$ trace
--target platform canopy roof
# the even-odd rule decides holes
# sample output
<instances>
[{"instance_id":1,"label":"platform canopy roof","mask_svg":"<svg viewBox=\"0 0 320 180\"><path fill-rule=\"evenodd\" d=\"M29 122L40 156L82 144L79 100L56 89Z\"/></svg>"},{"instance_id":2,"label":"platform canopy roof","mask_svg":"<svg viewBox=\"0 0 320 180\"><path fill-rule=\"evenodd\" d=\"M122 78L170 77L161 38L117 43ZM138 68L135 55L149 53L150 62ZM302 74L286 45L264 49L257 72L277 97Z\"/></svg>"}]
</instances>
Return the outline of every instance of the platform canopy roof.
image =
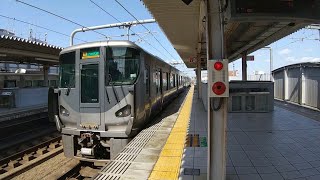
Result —
<instances>
[{"instance_id":1,"label":"platform canopy roof","mask_svg":"<svg viewBox=\"0 0 320 180\"><path fill-rule=\"evenodd\" d=\"M0 61L3 62L26 63L31 63L46 64L53 65L59 63L59 54L62 49L61 47L50 45L44 42L39 42L35 41L8 35L0 35Z\"/></svg>"},{"instance_id":2,"label":"platform canopy roof","mask_svg":"<svg viewBox=\"0 0 320 180\"><path fill-rule=\"evenodd\" d=\"M196 67L196 63L189 61L196 57L200 57L202 63L202 67L206 69L206 21L205 13L207 8L204 0L193 0L188 6L181 0L143 0L144 4L154 17L176 50L187 66L191 68ZM243 52L251 53L280 39L310 24L303 21L280 21L275 17L267 21L255 21L251 20L243 21L225 21L224 36L226 55L231 62L239 58Z\"/></svg>"}]
</instances>

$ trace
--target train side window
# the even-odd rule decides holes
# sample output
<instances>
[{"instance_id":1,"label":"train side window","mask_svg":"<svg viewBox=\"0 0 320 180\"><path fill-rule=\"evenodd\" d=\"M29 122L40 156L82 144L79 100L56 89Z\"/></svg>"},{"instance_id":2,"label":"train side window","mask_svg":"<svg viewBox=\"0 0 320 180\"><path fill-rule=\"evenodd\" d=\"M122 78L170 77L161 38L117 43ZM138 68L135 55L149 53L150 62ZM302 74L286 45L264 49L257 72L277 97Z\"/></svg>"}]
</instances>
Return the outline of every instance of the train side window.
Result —
<instances>
[{"instance_id":1,"label":"train side window","mask_svg":"<svg viewBox=\"0 0 320 180\"><path fill-rule=\"evenodd\" d=\"M160 86L159 79L158 70L156 69L154 69L153 74L153 84L154 84L156 88L156 92L158 95Z\"/></svg>"},{"instance_id":2,"label":"train side window","mask_svg":"<svg viewBox=\"0 0 320 180\"><path fill-rule=\"evenodd\" d=\"M163 90L167 90L167 82L168 84L167 79L167 73L163 72L162 75L162 84Z\"/></svg>"},{"instance_id":3,"label":"train side window","mask_svg":"<svg viewBox=\"0 0 320 180\"><path fill-rule=\"evenodd\" d=\"M173 74L173 87L176 87L176 75Z\"/></svg>"},{"instance_id":4,"label":"train side window","mask_svg":"<svg viewBox=\"0 0 320 180\"><path fill-rule=\"evenodd\" d=\"M9 88L16 87L16 80L4 80L4 88Z\"/></svg>"},{"instance_id":5,"label":"train side window","mask_svg":"<svg viewBox=\"0 0 320 180\"><path fill-rule=\"evenodd\" d=\"M156 92L159 93L160 91L160 85L161 87L160 80L160 70L156 69L155 72L155 78L156 82L155 80L156 86Z\"/></svg>"},{"instance_id":6,"label":"train side window","mask_svg":"<svg viewBox=\"0 0 320 180\"><path fill-rule=\"evenodd\" d=\"M56 87L57 85L57 81L55 80L50 80L50 86L52 87Z\"/></svg>"},{"instance_id":7,"label":"train side window","mask_svg":"<svg viewBox=\"0 0 320 180\"><path fill-rule=\"evenodd\" d=\"M145 78L146 92L147 97L151 96L150 95L150 82L149 75L150 71L149 73L149 68L146 64L145 71Z\"/></svg>"},{"instance_id":8,"label":"train side window","mask_svg":"<svg viewBox=\"0 0 320 180\"><path fill-rule=\"evenodd\" d=\"M170 73L170 89L174 87L174 83L173 74Z\"/></svg>"},{"instance_id":9,"label":"train side window","mask_svg":"<svg viewBox=\"0 0 320 180\"><path fill-rule=\"evenodd\" d=\"M43 85L43 80L34 80L32 84L34 88L35 87L42 87Z\"/></svg>"},{"instance_id":10,"label":"train side window","mask_svg":"<svg viewBox=\"0 0 320 180\"><path fill-rule=\"evenodd\" d=\"M170 84L170 79L169 78L170 74L169 73L165 73L167 74L167 89L165 90L169 90Z\"/></svg>"},{"instance_id":11,"label":"train side window","mask_svg":"<svg viewBox=\"0 0 320 180\"><path fill-rule=\"evenodd\" d=\"M163 91L163 82L162 79L163 81L162 75L162 71L163 70L159 69L159 76L160 88L160 92L162 95Z\"/></svg>"},{"instance_id":12,"label":"train side window","mask_svg":"<svg viewBox=\"0 0 320 180\"><path fill-rule=\"evenodd\" d=\"M181 85L179 83L179 75L177 75L177 86Z\"/></svg>"},{"instance_id":13,"label":"train side window","mask_svg":"<svg viewBox=\"0 0 320 180\"><path fill-rule=\"evenodd\" d=\"M25 87L32 87L32 81L30 80L26 80L25 83Z\"/></svg>"},{"instance_id":14,"label":"train side window","mask_svg":"<svg viewBox=\"0 0 320 180\"><path fill-rule=\"evenodd\" d=\"M180 84L179 75L177 75L177 85L179 88Z\"/></svg>"}]
</instances>

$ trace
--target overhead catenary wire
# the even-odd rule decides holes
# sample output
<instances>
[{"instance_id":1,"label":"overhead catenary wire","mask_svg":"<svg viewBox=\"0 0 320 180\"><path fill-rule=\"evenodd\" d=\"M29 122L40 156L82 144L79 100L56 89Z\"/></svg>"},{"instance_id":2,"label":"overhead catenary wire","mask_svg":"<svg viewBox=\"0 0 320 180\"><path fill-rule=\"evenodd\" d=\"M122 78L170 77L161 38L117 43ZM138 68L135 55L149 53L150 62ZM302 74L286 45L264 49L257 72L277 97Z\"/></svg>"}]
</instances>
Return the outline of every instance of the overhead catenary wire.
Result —
<instances>
[{"instance_id":1,"label":"overhead catenary wire","mask_svg":"<svg viewBox=\"0 0 320 180\"><path fill-rule=\"evenodd\" d=\"M10 17L3 15L0 14L0 18L1 17L12 20L22 23L30 25L36 27L52 32L56 33L57 34L64 35L62 36L70 37L70 35L65 34L58 31L53 30L45 27L41 26L25 21L15 18ZM83 42L87 42L87 41L77 38L74 39L76 39Z\"/></svg>"},{"instance_id":2,"label":"overhead catenary wire","mask_svg":"<svg viewBox=\"0 0 320 180\"><path fill-rule=\"evenodd\" d=\"M66 18L62 16L56 14L49 11L33 5L22 1L20 0L16 0L16 2L18 2L30 7L35 8L33 9L37 9L41 11L49 14L64 20L76 25L81 26L83 28L88 28L89 30L89 28L81 24ZM94 32L101 35L101 36L105 36L103 37L108 38L108 36L104 34L94 30L91 30Z\"/></svg>"},{"instance_id":3,"label":"overhead catenary wire","mask_svg":"<svg viewBox=\"0 0 320 180\"><path fill-rule=\"evenodd\" d=\"M287 44L276 48L276 49L280 49L295 43L298 42L303 42L304 39L307 39L311 37L312 36L314 36L313 32L311 35L305 37L299 38L295 38L295 40ZM291 39L293 39L292 37Z\"/></svg>"},{"instance_id":4,"label":"overhead catenary wire","mask_svg":"<svg viewBox=\"0 0 320 180\"><path fill-rule=\"evenodd\" d=\"M125 11L137 21L139 22L139 20L126 8L117 0L114 1L117 2ZM151 34L153 37L160 45L174 60L175 58L162 44L153 34ZM145 25L141 24L147 31L150 31Z\"/></svg>"},{"instance_id":5,"label":"overhead catenary wire","mask_svg":"<svg viewBox=\"0 0 320 180\"><path fill-rule=\"evenodd\" d=\"M107 14L117 21L117 22L122 23L120 20L107 11L98 4L93 1L94 0L88 0L92 3ZM163 54L160 50L147 41L141 36L137 33L135 33L131 28L130 31L135 34L142 40L147 43L147 44L153 48L161 54ZM169 59L166 55L165 56ZM149 29L148 31L150 32Z\"/></svg>"}]
</instances>

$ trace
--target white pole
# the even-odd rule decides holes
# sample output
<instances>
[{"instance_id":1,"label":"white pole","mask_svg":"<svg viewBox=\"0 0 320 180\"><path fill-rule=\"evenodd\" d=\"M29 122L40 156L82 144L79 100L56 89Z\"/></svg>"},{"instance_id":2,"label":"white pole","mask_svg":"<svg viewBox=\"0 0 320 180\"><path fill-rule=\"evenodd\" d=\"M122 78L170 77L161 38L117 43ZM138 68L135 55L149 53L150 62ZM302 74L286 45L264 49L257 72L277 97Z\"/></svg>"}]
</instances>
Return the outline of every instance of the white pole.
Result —
<instances>
[{"instance_id":1,"label":"white pole","mask_svg":"<svg viewBox=\"0 0 320 180\"><path fill-rule=\"evenodd\" d=\"M98 26L86 27L77 29L72 32L70 36L70 45L72 46L74 42L73 41L75 34L79 32L83 32L95 30L102 29L104 29L116 27L122 27L136 25L141 24L154 23L157 21L154 19L149 19L145 20L141 20L137 21L125 22L110 24L102 25Z\"/></svg>"}]
</instances>

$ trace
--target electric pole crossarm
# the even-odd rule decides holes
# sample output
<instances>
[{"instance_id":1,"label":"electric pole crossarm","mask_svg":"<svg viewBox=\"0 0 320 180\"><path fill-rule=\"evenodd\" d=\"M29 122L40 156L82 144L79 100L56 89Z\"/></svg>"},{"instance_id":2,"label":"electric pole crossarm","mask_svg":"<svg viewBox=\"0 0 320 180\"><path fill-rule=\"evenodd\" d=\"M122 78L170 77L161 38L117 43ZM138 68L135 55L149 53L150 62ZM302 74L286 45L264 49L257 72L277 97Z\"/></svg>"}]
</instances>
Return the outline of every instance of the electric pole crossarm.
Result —
<instances>
[{"instance_id":1,"label":"electric pole crossarm","mask_svg":"<svg viewBox=\"0 0 320 180\"><path fill-rule=\"evenodd\" d=\"M86 27L80 28L73 31L70 36L70 44L71 46L75 43L73 42L75 34L79 32L83 32L95 30L111 28L118 27L129 27L134 25L143 24L151 23L155 23L157 21L154 19L146 19L148 20L144 20L134 21L126 22L110 24L102 25L98 26Z\"/></svg>"}]
</instances>

